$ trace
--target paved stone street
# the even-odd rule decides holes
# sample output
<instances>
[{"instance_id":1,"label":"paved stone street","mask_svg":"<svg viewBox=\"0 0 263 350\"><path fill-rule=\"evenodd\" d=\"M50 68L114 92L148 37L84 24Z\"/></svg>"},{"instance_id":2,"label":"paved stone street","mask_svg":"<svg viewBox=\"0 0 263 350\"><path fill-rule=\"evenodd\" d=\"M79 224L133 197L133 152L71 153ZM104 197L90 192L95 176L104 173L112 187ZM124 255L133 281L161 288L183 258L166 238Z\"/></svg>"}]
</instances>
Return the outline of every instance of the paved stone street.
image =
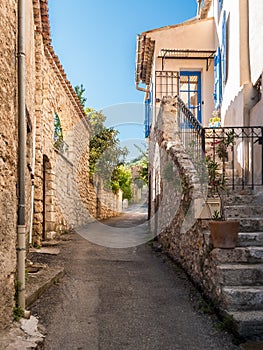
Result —
<instances>
[{"instance_id":1,"label":"paved stone street","mask_svg":"<svg viewBox=\"0 0 263 350\"><path fill-rule=\"evenodd\" d=\"M59 265L65 267L65 276L53 286L39 299L31 307L32 314L39 318L40 322L46 329L45 349L56 350L64 349L107 350L184 350L239 349L232 342L232 336L216 328L216 316L200 313L198 306L201 301L200 296L186 276L180 269L161 253L155 252L148 243L128 248L110 248L92 243L76 233L69 235L70 240L61 242L59 255L53 256L41 254L42 262L47 262L51 265ZM139 235L137 223L142 224L146 213L128 212L119 217L103 222L114 227L129 227L131 237L134 229ZM145 236L145 225L141 225L141 234Z\"/></svg>"}]
</instances>

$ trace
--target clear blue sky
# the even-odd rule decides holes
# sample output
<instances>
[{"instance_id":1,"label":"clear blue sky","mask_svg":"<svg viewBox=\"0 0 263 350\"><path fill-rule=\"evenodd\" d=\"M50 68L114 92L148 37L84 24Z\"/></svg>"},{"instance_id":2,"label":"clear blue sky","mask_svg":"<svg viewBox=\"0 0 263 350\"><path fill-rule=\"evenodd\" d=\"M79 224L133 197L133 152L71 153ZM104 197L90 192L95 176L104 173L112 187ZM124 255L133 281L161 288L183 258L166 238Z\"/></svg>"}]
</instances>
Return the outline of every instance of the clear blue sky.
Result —
<instances>
[{"instance_id":1,"label":"clear blue sky","mask_svg":"<svg viewBox=\"0 0 263 350\"><path fill-rule=\"evenodd\" d=\"M136 47L136 35L144 31L178 23L196 16L196 0L132 0L128 1L112 0L49 0L49 14L50 18L52 43L56 53L59 57L69 79L73 86L83 84L86 90L87 106L100 110L107 106L124 103L135 102L143 103L144 93L136 90L134 81L135 73Z\"/></svg>"},{"instance_id":2,"label":"clear blue sky","mask_svg":"<svg viewBox=\"0 0 263 350\"><path fill-rule=\"evenodd\" d=\"M85 88L87 101L85 105L101 111L107 118L106 125L119 130L119 138L122 146L126 146L129 150L128 161L134 158L139 154L134 144L142 148L145 143L144 134L144 93L136 90L135 85L136 36L144 31L179 23L194 17L196 13L196 0L132 0L128 1L112 0L49 0L49 14L51 25L51 35L53 47L60 60L73 87L82 84Z\"/></svg>"}]
</instances>

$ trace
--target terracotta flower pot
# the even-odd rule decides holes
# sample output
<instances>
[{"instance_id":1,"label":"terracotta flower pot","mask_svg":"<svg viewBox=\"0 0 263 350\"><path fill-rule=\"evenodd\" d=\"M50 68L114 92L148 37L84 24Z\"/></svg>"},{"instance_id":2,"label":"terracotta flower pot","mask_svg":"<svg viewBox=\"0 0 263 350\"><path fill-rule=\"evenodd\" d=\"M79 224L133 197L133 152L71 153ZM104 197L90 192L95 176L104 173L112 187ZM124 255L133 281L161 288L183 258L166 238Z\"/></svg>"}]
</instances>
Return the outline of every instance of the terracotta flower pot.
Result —
<instances>
[{"instance_id":1,"label":"terracotta flower pot","mask_svg":"<svg viewBox=\"0 0 263 350\"><path fill-rule=\"evenodd\" d=\"M211 235L212 243L215 248L235 248L237 244L238 239L239 223L238 221L211 221L209 224L210 231Z\"/></svg>"}]
</instances>

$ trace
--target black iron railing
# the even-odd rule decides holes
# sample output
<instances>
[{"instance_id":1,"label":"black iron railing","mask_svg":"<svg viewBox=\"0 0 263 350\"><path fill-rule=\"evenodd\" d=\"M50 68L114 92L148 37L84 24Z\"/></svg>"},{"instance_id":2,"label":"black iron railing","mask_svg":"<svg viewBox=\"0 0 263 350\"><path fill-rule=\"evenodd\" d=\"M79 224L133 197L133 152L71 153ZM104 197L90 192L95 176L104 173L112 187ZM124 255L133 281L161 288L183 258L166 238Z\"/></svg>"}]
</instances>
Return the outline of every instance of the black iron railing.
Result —
<instances>
[{"instance_id":1,"label":"black iron railing","mask_svg":"<svg viewBox=\"0 0 263 350\"><path fill-rule=\"evenodd\" d=\"M257 186L263 186L263 174L262 170L263 158L263 127L258 126L242 127L233 126L235 127L204 128L205 146L205 151L206 155L218 163L227 186L233 189L238 188L249 188L253 189Z\"/></svg>"},{"instance_id":2,"label":"black iron railing","mask_svg":"<svg viewBox=\"0 0 263 350\"><path fill-rule=\"evenodd\" d=\"M177 119L178 126L178 130L179 136L187 152L190 156L193 162L201 174L203 170L205 155L205 130L189 109L186 106L182 100L177 96L178 108L178 121Z\"/></svg>"},{"instance_id":3,"label":"black iron railing","mask_svg":"<svg viewBox=\"0 0 263 350\"><path fill-rule=\"evenodd\" d=\"M243 189L248 188L254 189L257 186L263 186L263 127L259 126L241 127L235 126L231 127L209 128L204 128L198 121L181 99L177 96L178 106L178 132L181 140L187 152L190 156L200 175L204 176L203 168L206 163L207 158L211 159L218 164L218 168L221 174L224 185L233 189L239 188Z\"/></svg>"}]
</instances>

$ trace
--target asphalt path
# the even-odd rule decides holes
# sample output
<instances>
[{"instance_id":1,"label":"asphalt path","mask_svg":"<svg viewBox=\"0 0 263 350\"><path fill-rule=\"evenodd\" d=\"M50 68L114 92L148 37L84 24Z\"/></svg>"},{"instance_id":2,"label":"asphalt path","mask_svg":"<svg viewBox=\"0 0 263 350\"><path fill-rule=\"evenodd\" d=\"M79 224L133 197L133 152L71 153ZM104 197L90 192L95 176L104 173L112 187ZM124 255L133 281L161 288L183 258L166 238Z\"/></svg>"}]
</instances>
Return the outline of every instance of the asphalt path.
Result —
<instances>
[{"instance_id":1,"label":"asphalt path","mask_svg":"<svg viewBox=\"0 0 263 350\"><path fill-rule=\"evenodd\" d=\"M89 241L87 236L77 233L68 234L69 240L62 242L60 246L61 253L57 256L42 256L43 261L51 264L65 266L65 276L47 291L31 308L32 313L38 317L40 322L46 329L45 349L56 350L194 350L224 350L239 349L232 341L232 335L217 329L215 315L202 314L197 306L202 302L201 297L182 270L161 253L153 250L151 244L147 243L131 246L127 248L116 248L105 246ZM134 231L136 235L147 235L146 215L145 211L128 210L120 217L104 221L103 225L113 228L124 228L126 237L128 228L131 237Z\"/></svg>"}]
</instances>

